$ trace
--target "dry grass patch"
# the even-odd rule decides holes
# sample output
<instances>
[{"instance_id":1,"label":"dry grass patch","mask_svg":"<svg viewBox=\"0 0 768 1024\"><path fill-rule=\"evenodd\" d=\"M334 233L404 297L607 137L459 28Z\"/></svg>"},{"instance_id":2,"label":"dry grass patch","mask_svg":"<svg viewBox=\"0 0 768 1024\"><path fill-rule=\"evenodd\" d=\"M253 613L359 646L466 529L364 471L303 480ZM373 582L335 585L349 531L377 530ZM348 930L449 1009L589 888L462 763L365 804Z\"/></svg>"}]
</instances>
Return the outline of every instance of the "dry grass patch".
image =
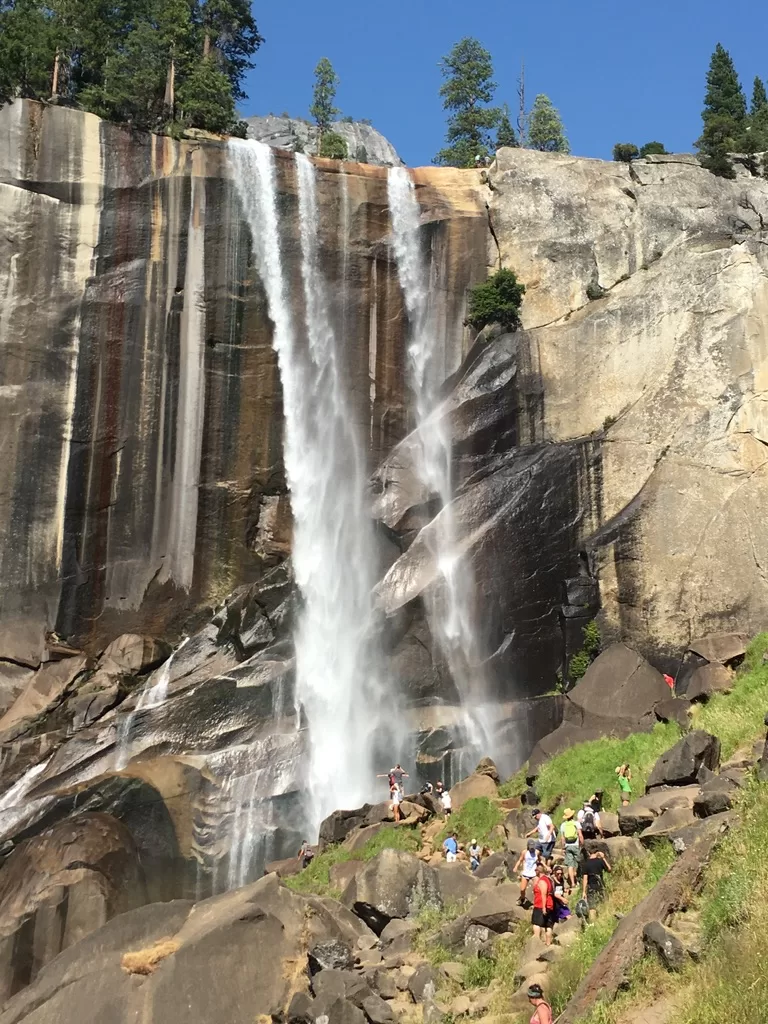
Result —
<instances>
[{"instance_id":1,"label":"dry grass patch","mask_svg":"<svg viewBox=\"0 0 768 1024\"><path fill-rule=\"evenodd\" d=\"M136 951L124 953L121 959L121 967L130 974L151 975L162 961L173 954L180 948L180 944L175 940L170 938L165 938L158 941L152 946Z\"/></svg>"}]
</instances>

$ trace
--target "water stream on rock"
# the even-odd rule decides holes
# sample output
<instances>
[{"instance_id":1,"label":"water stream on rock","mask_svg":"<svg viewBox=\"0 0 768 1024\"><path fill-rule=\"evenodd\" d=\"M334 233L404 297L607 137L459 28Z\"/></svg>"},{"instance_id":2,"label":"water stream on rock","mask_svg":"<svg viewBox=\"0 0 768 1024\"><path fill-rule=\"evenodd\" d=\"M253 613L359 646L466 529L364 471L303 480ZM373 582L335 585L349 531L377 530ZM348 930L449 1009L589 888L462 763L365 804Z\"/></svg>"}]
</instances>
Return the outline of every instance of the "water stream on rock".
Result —
<instances>
[{"instance_id":1,"label":"water stream on rock","mask_svg":"<svg viewBox=\"0 0 768 1024\"><path fill-rule=\"evenodd\" d=\"M425 597L432 635L436 641L461 698L467 761L490 752L490 727L482 708L483 684L481 662L473 613L474 599L470 568L462 561L453 504L452 445L448 419L439 407L444 371L441 337L446 328L430 279L431 263L424 250L420 222L421 210L408 169L394 166L388 170L387 188L392 232L392 245L409 322L408 360L410 385L414 395L418 444L415 471L429 494L438 498L440 507L431 531L430 551L442 579L442 586L431 586Z\"/></svg>"},{"instance_id":2,"label":"water stream on rock","mask_svg":"<svg viewBox=\"0 0 768 1024\"><path fill-rule=\"evenodd\" d=\"M281 243L275 158L269 146L252 141L232 141L229 150L234 179L252 239L254 259L266 292L284 399L284 460L293 516L292 568L303 601L294 632L296 663L296 699L305 714L309 732L307 823L314 829L333 808L358 806L371 794L373 782L373 743L382 721L383 688L373 644L373 612L371 592L377 575L374 536L366 501L366 459L345 388L349 373L334 322L332 298L321 264L316 172L311 160L298 153L295 158L301 250L301 299L292 295ZM304 323L295 322L293 310L304 307Z\"/></svg>"}]
</instances>

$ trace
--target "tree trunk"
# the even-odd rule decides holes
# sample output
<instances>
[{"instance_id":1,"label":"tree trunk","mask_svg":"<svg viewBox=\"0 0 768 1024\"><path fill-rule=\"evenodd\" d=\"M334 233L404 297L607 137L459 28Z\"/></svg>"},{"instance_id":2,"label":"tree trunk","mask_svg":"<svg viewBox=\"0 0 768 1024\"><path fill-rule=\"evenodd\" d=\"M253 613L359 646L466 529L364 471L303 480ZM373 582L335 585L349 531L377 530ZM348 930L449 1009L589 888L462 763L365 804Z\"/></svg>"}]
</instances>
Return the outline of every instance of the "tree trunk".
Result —
<instances>
[{"instance_id":1,"label":"tree trunk","mask_svg":"<svg viewBox=\"0 0 768 1024\"><path fill-rule=\"evenodd\" d=\"M203 57L204 59L209 56L211 45L210 34L207 30L204 37Z\"/></svg>"},{"instance_id":2,"label":"tree trunk","mask_svg":"<svg viewBox=\"0 0 768 1024\"><path fill-rule=\"evenodd\" d=\"M164 106L169 113L172 119L174 115L175 101L175 59L171 58L167 74L164 99Z\"/></svg>"},{"instance_id":3,"label":"tree trunk","mask_svg":"<svg viewBox=\"0 0 768 1024\"><path fill-rule=\"evenodd\" d=\"M651 921L663 922L672 913L686 905L691 895L700 887L704 870L721 835L719 827L704 829L702 836L682 854L653 889L619 924L612 937L597 958L558 1019L558 1024L573 1024L588 1013L596 1002L611 1000L622 987L626 985L630 967L644 955L643 927Z\"/></svg>"},{"instance_id":4,"label":"tree trunk","mask_svg":"<svg viewBox=\"0 0 768 1024\"><path fill-rule=\"evenodd\" d=\"M60 52L57 48L55 55L53 70L51 93L52 96L58 96L58 87L60 68Z\"/></svg>"}]
</instances>

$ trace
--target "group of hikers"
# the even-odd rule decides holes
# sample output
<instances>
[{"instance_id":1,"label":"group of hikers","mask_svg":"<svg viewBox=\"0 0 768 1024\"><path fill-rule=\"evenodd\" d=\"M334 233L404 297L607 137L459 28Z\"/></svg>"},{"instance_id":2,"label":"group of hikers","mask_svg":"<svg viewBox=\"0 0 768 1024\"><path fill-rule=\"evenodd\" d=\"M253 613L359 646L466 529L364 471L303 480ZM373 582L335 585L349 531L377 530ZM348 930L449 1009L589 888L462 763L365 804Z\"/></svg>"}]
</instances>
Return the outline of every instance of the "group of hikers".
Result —
<instances>
[{"instance_id":1,"label":"group of hikers","mask_svg":"<svg viewBox=\"0 0 768 1024\"><path fill-rule=\"evenodd\" d=\"M377 778L387 778L390 792L390 805L395 823L401 821L401 810L400 806L404 798L403 779L409 778L408 774L398 762L389 772L377 774ZM444 818L449 818L452 810L452 803L450 793L444 786L442 780L438 780L434 785L428 780L423 786L420 792L424 794L433 794L440 802Z\"/></svg>"}]
</instances>

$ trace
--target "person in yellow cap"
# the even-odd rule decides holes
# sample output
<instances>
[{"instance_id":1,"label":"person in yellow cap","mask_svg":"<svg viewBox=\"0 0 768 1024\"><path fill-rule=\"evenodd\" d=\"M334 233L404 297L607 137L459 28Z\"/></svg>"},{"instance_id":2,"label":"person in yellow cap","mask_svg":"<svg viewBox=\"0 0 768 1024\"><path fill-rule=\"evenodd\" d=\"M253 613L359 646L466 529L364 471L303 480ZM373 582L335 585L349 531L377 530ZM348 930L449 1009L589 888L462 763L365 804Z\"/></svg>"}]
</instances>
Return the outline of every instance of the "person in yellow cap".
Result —
<instances>
[{"instance_id":1,"label":"person in yellow cap","mask_svg":"<svg viewBox=\"0 0 768 1024\"><path fill-rule=\"evenodd\" d=\"M563 820L559 830L559 835L564 851L564 866L568 873L569 885L572 890L576 885L576 874L579 862L581 850L584 840L581 829L574 819L575 811L570 808L566 808L563 813Z\"/></svg>"}]
</instances>

